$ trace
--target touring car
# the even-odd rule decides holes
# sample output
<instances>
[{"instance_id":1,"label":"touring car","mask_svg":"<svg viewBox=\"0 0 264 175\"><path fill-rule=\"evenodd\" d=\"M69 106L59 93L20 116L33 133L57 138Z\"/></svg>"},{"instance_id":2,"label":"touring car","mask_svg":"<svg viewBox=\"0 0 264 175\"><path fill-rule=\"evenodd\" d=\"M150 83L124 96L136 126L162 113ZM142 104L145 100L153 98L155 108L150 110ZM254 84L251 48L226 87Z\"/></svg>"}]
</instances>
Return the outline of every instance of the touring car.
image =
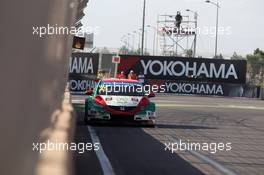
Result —
<instances>
[{"instance_id":1,"label":"touring car","mask_svg":"<svg viewBox=\"0 0 264 175\"><path fill-rule=\"evenodd\" d=\"M155 103L150 101L149 98L155 97L155 94L151 92L146 93L143 84L136 80L120 79L106 79L99 81L95 89L86 91L86 95L89 95L85 99L85 114L84 119L86 123L94 119L106 120L119 119L129 119L129 120L145 122L151 125L155 125L156 112L156 108Z\"/></svg>"}]
</instances>

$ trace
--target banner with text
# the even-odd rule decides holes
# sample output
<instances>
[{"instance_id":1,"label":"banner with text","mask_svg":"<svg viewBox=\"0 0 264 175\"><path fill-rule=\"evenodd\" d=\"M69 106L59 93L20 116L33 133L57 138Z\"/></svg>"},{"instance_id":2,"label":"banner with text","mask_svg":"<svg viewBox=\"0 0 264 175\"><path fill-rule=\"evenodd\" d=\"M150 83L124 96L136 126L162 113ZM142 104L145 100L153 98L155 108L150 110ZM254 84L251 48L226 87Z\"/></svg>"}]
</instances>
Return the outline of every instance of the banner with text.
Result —
<instances>
[{"instance_id":1,"label":"banner with text","mask_svg":"<svg viewBox=\"0 0 264 175\"><path fill-rule=\"evenodd\" d=\"M239 84L218 83L204 82L199 82L181 81L177 81L157 80L148 80L147 84L151 86L153 90L154 89L159 89L158 90L159 93L167 93L186 94L199 95L220 96L225 96L240 97L244 95L243 85ZM157 87L153 88L153 86Z\"/></svg>"},{"instance_id":2,"label":"banner with text","mask_svg":"<svg viewBox=\"0 0 264 175\"><path fill-rule=\"evenodd\" d=\"M89 53L81 53L77 52L79 53L72 53L72 55L70 59L69 72L69 80L68 80L70 91L75 92L83 92L88 89L96 87L95 86L95 80L97 76L99 60L99 54Z\"/></svg>"},{"instance_id":3,"label":"banner with text","mask_svg":"<svg viewBox=\"0 0 264 175\"><path fill-rule=\"evenodd\" d=\"M230 60L218 59L196 58L173 57L153 56L139 56L125 55L121 55L121 61L118 67L118 71L124 71L128 74L131 69L138 74L141 72L144 74L146 79L157 79L176 80L196 82L208 82L221 83L244 84L246 81L246 74L247 62L244 60Z\"/></svg>"}]
</instances>

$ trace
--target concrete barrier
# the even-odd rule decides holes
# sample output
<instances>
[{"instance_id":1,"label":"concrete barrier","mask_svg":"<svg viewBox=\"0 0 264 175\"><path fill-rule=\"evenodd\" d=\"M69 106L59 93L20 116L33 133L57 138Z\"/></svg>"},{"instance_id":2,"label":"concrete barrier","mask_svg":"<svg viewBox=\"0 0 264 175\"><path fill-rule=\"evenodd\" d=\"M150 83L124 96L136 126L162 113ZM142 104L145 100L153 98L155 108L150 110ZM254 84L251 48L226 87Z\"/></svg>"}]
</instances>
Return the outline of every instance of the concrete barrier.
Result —
<instances>
[{"instance_id":1,"label":"concrete barrier","mask_svg":"<svg viewBox=\"0 0 264 175\"><path fill-rule=\"evenodd\" d=\"M73 139L76 119L71 102L70 92L67 90L64 95L64 98L61 109L56 110L53 114L50 126L44 130L41 134L41 143L46 143L47 146L48 142L54 144L67 143L69 146ZM60 175L69 175L73 174L73 164L72 160L73 160L71 151L66 149L56 150L54 145L52 150L46 150L40 154L37 166L36 174L39 175L53 174Z\"/></svg>"},{"instance_id":2,"label":"concrete barrier","mask_svg":"<svg viewBox=\"0 0 264 175\"><path fill-rule=\"evenodd\" d=\"M77 0L44 0L11 1L6 0L1 1L0 10L1 27L0 28L0 56L1 60L0 67L0 85L0 136L1 140L0 149L0 174L17 175L31 175L36 174L39 160L43 160L37 151L32 150L32 144L43 141L41 135L46 129L50 127L56 111L61 110L61 105L67 80L68 72L69 58L71 53L72 37L68 35L52 35L40 37L33 35L33 27L38 27L50 25L67 26L69 27L74 25L78 2ZM56 173L47 173L50 174L58 174Z\"/></svg>"}]
</instances>

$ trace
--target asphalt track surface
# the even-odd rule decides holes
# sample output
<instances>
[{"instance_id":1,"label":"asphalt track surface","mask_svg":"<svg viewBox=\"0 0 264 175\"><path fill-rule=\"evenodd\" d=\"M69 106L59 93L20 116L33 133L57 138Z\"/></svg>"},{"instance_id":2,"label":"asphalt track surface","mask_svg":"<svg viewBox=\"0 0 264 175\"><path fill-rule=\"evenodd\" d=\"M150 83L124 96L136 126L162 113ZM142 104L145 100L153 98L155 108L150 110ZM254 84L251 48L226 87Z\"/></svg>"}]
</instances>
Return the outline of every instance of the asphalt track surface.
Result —
<instances>
[{"instance_id":1,"label":"asphalt track surface","mask_svg":"<svg viewBox=\"0 0 264 175\"><path fill-rule=\"evenodd\" d=\"M144 126L129 122L117 122L95 123L88 126L83 123L83 109L81 104L75 104L81 102L83 97L73 97L73 101L78 119L76 126L75 143L87 143L100 142L100 147L99 151L87 151L82 154L74 152L75 170L76 175L93 174L111 174L122 175L149 174L154 175L167 174L176 175L225 174L233 175L238 174L263 174L264 170L264 131L263 127L264 123L264 101L238 98L200 97L181 96L161 95L152 100L156 102L158 115L155 128ZM166 148L166 144L171 143L178 143L182 141L193 143L231 143L232 149L228 151L218 151L214 153L207 150L187 150L183 151L179 150L172 152Z\"/></svg>"}]
</instances>

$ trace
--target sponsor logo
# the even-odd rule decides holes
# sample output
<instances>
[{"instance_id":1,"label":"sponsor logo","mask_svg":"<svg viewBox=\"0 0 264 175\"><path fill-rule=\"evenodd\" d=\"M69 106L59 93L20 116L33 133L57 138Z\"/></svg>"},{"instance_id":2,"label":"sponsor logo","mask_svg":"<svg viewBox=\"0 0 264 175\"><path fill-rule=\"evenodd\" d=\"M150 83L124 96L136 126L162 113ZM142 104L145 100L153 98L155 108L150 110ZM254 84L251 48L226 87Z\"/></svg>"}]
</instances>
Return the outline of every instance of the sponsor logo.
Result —
<instances>
[{"instance_id":1,"label":"sponsor logo","mask_svg":"<svg viewBox=\"0 0 264 175\"><path fill-rule=\"evenodd\" d=\"M94 88L96 84L93 80L70 80L69 82L69 86L71 91L84 91L91 88Z\"/></svg>"},{"instance_id":2,"label":"sponsor logo","mask_svg":"<svg viewBox=\"0 0 264 175\"><path fill-rule=\"evenodd\" d=\"M190 94L197 94L214 95L224 95L223 89L222 85L210 84L201 84L183 83L165 83L166 91L167 92L177 93Z\"/></svg>"},{"instance_id":3,"label":"sponsor logo","mask_svg":"<svg viewBox=\"0 0 264 175\"><path fill-rule=\"evenodd\" d=\"M73 57L75 58L71 58L70 63L71 61L70 69L70 73L86 74L91 73L89 74L93 74L95 73L94 70L92 58L90 58L84 57L86 58L78 57Z\"/></svg>"},{"instance_id":4,"label":"sponsor logo","mask_svg":"<svg viewBox=\"0 0 264 175\"><path fill-rule=\"evenodd\" d=\"M217 78L226 79L238 79L237 71L236 70L234 64L219 64L221 65L217 67L215 63L204 63L198 64L197 62L193 62L185 61L187 62L179 61L170 61L150 60L146 61L144 60L140 60L141 64L143 68L144 72L145 75L150 74L149 73L154 76L167 76L186 77L190 77L192 76L197 77L214 78L219 79Z\"/></svg>"}]
</instances>

